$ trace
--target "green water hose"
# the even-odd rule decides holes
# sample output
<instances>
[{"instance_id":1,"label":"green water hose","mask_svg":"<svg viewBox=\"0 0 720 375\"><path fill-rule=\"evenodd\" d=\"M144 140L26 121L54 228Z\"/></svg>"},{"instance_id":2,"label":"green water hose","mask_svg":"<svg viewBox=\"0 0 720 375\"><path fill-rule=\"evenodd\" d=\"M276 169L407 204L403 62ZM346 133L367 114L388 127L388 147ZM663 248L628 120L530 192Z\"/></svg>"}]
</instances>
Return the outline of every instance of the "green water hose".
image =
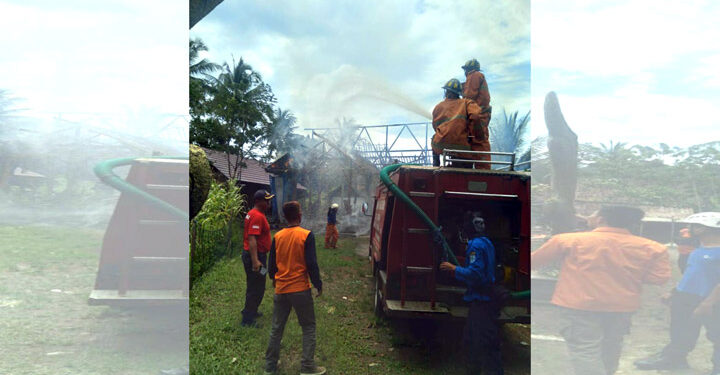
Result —
<instances>
[{"instance_id":1,"label":"green water hose","mask_svg":"<svg viewBox=\"0 0 720 375\"><path fill-rule=\"evenodd\" d=\"M391 191L401 200L427 225L431 232L434 239L442 243L443 252L452 264L459 265L458 261L442 233L439 227L437 227L424 211L413 202L390 178L389 174L401 167L404 164L395 164L384 167L380 172L380 179L388 188Z\"/></svg>"},{"instance_id":2,"label":"green water hose","mask_svg":"<svg viewBox=\"0 0 720 375\"><path fill-rule=\"evenodd\" d=\"M188 213L148 193L129 183L117 175L113 173L113 169L121 166L130 165L140 158L118 158L104 161L96 165L93 169L94 173L102 182L113 187L123 193L129 194L146 202L152 206L167 212L177 217L182 220L188 221L190 217ZM188 160L187 156L155 156L151 159L163 159Z\"/></svg>"},{"instance_id":3,"label":"green water hose","mask_svg":"<svg viewBox=\"0 0 720 375\"><path fill-rule=\"evenodd\" d=\"M439 227L437 227L424 211L413 202L390 178L389 174L401 167L404 164L395 164L384 167L380 172L380 178L384 185L405 203L409 206L412 211L429 227L434 238L438 239L441 241L444 253L452 264L459 265L458 261L442 233ZM530 299L530 290L526 290L524 291L514 292L510 293L512 299Z\"/></svg>"},{"instance_id":4,"label":"green water hose","mask_svg":"<svg viewBox=\"0 0 720 375\"><path fill-rule=\"evenodd\" d=\"M526 290L524 291L514 292L510 293L512 299L522 300L523 299L530 299L531 295L531 291L530 290Z\"/></svg>"}]
</instances>

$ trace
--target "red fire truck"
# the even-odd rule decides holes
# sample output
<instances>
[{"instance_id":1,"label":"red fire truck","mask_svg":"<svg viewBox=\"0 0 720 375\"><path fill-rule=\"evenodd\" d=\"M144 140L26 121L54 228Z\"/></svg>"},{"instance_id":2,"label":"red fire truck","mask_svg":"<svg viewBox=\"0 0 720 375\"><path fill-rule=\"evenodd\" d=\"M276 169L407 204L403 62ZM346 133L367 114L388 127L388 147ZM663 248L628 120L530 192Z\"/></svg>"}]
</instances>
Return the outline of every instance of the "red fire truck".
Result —
<instances>
[{"instance_id":1,"label":"red fire truck","mask_svg":"<svg viewBox=\"0 0 720 375\"><path fill-rule=\"evenodd\" d=\"M375 314L391 317L418 317L443 319L466 318L468 309L462 299L466 287L445 272L439 271L439 264L443 255L443 247L433 240L433 233L440 228L448 251L463 265L467 239L463 234L463 217L467 211L481 211L486 221L486 232L496 249L496 257L503 275L501 282L513 293L514 298L507 303L500 316L500 321L529 323L530 311L529 297L530 281L529 255L530 251L530 173L515 171L514 154L502 154L512 157L510 162L492 163L504 165L501 169L488 170L463 168L398 165L387 167L381 173L382 183L376 191L371 225L369 255L375 279Z\"/></svg>"}]
</instances>

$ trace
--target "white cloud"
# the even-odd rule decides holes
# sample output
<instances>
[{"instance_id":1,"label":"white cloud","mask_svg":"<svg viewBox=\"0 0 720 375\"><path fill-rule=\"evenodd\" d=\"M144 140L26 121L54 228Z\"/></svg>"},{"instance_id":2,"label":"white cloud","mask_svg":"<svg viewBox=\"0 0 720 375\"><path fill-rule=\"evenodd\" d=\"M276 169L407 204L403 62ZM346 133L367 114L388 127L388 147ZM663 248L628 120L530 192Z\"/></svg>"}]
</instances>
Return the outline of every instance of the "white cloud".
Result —
<instances>
[{"instance_id":1,"label":"white cloud","mask_svg":"<svg viewBox=\"0 0 720 375\"><path fill-rule=\"evenodd\" d=\"M262 74L265 81L271 85L281 108L293 111L300 119L299 125L311 127L332 125L335 118L344 116L368 124L425 120L420 113L429 112L442 98L441 86L450 78L464 79L460 66L469 58L477 57L487 74L494 107L525 111L529 108L529 2L461 1L443 1L435 0L423 2L406 0L393 2L291 2L280 8L261 2L237 4L225 2L192 29L191 36L202 38L210 50L209 59L219 62L230 61L230 56L241 57ZM387 101L397 101L403 105L390 105ZM377 93L381 98L371 99Z\"/></svg>"},{"instance_id":2,"label":"white cloud","mask_svg":"<svg viewBox=\"0 0 720 375\"><path fill-rule=\"evenodd\" d=\"M595 1L579 3L568 1L533 1L532 18L532 110L541 119L545 93L556 90L567 121L583 142L623 141L640 144L666 143L681 146L705 142L715 137L720 112L716 104L720 96L717 68L720 58L720 48L716 41L720 36L720 30L715 24L720 15L720 4L709 2L659 2L640 0L620 2ZM536 121L532 130L533 136L547 133L543 121Z\"/></svg>"},{"instance_id":3,"label":"white cloud","mask_svg":"<svg viewBox=\"0 0 720 375\"><path fill-rule=\"evenodd\" d=\"M100 3L84 0L62 2L42 1L30 3L20 1L0 4L0 41L3 46L3 55L0 59L0 71L5 72L0 89L8 90L14 95L24 99L23 105L33 114L88 113L126 117L128 113L141 111L151 116L155 113L187 114L187 27L188 11L187 2L167 0L149 2L112 0ZM128 129L145 130L149 124L127 124ZM166 123L154 124L159 127Z\"/></svg>"}]
</instances>

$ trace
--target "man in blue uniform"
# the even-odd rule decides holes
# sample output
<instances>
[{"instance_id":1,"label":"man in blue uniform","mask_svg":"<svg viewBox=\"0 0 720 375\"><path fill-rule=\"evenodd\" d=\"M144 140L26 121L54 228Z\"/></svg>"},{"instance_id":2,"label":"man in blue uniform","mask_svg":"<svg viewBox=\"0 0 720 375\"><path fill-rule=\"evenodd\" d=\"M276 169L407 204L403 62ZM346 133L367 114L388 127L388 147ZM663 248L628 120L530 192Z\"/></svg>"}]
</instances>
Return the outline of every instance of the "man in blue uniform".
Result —
<instances>
[{"instance_id":1,"label":"man in blue uniform","mask_svg":"<svg viewBox=\"0 0 720 375\"><path fill-rule=\"evenodd\" d=\"M455 278L467 285L467 290L463 298L469 305L469 311L464 333L464 341L468 350L468 363L467 374L480 374L484 366L486 374L500 375L504 374L500 346L499 328L496 320L499 315L500 303L493 298L492 287L495 281L494 271L496 266L495 251L493 244L485 235L485 222L480 212L473 212L466 215L465 224L465 231L469 238L466 250L465 267L457 266L447 262L443 262L439 265L441 270L453 272Z\"/></svg>"},{"instance_id":2,"label":"man in blue uniform","mask_svg":"<svg viewBox=\"0 0 720 375\"><path fill-rule=\"evenodd\" d=\"M694 348L699 337L701 326L705 326L708 339L713 343L713 369L710 375L720 375L720 212L705 212L692 215L683 221L691 225L690 230L693 237L699 240L700 246L690 254L683 277L673 292L670 301L671 318L670 323L670 343L659 353L651 357L634 362L637 368L643 370L674 370L688 367L686 357Z\"/></svg>"}]
</instances>

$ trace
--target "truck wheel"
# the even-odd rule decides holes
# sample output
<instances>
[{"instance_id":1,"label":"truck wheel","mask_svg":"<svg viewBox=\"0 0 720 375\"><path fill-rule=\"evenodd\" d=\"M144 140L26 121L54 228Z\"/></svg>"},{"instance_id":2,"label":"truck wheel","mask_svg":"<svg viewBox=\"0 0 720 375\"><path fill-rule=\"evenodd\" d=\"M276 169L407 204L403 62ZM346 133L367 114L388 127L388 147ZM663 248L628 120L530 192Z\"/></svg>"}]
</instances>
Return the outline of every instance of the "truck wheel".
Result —
<instances>
[{"instance_id":1,"label":"truck wheel","mask_svg":"<svg viewBox=\"0 0 720 375\"><path fill-rule=\"evenodd\" d=\"M374 303L374 312L377 318L384 318L385 316L383 308L383 305L381 297L380 282L380 275L376 272L375 278Z\"/></svg>"}]
</instances>

